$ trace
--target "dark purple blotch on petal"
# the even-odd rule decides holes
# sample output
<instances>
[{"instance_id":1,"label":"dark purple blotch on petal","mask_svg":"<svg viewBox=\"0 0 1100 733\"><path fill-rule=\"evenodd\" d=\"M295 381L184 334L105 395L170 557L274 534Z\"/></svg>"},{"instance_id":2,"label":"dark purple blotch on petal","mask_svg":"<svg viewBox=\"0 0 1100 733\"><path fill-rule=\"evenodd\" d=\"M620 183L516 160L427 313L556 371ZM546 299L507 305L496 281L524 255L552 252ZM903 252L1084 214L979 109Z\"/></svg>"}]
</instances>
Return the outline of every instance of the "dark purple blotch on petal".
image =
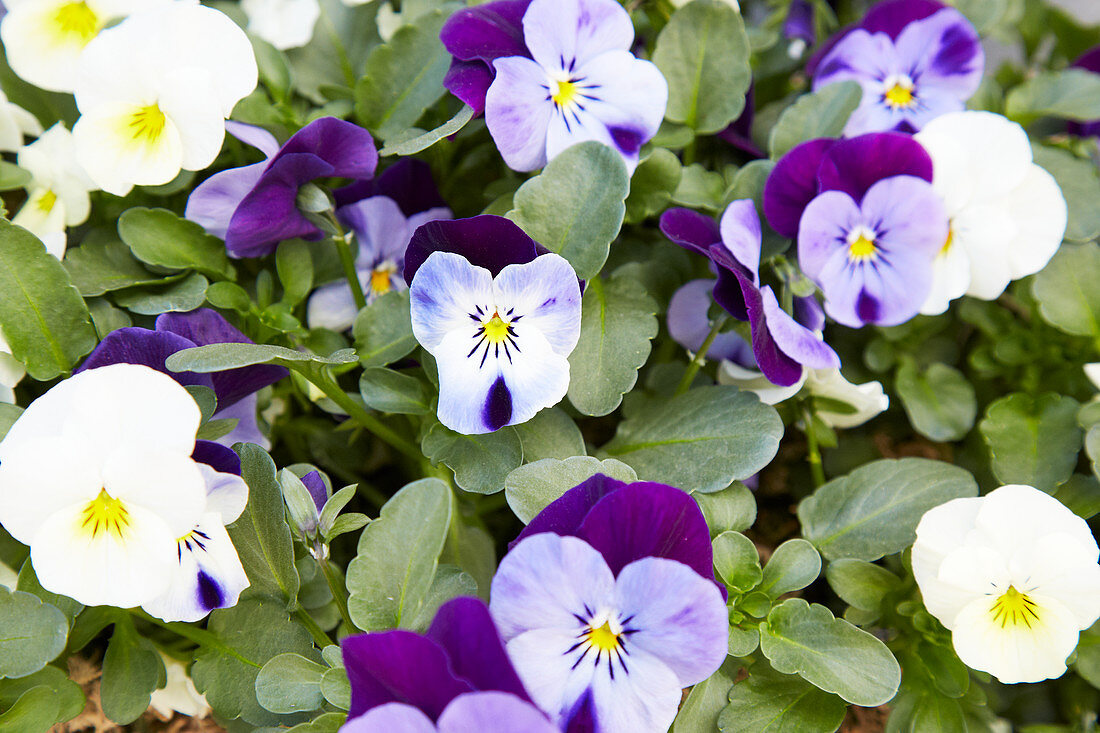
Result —
<instances>
[{"instance_id":1,"label":"dark purple blotch on petal","mask_svg":"<svg viewBox=\"0 0 1100 733\"><path fill-rule=\"evenodd\" d=\"M197 578L197 592L199 604L201 607L209 611L223 607L225 600L225 596L221 587L214 578L209 575L203 570L199 570Z\"/></svg>"},{"instance_id":2,"label":"dark purple blotch on petal","mask_svg":"<svg viewBox=\"0 0 1100 733\"><path fill-rule=\"evenodd\" d=\"M338 208L375 196L385 196L395 201L406 217L434 208L447 207L446 203L439 192L428 164L421 160L409 157L400 159L375 178L361 180L334 192L334 197Z\"/></svg>"},{"instance_id":3,"label":"dark purple blotch on petal","mask_svg":"<svg viewBox=\"0 0 1100 733\"><path fill-rule=\"evenodd\" d=\"M309 493L313 501L318 512L322 510L328 499L328 492L324 481L320 474L317 470L312 470L300 478Z\"/></svg>"},{"instance_id":4,"label":"dark purple blotch on petal","mask_svg":"<svg viewBox=\"0 0 1100 733\"><path fill-rule=\"evenodd\" d=\"M511 264L524 264L549 251L532 239L511 221L503 217L492 215L482 215L464 219L431 221L419 227L413 235L405 253L404 278L407 283L411 283L416 272L431 254L437 251L450 252L461 255L474 265L488 269L494 277L505 267Z\"/></svg>"},{"instance_id":5,"label":"dark purple blotch on petal","mask_svg":"<svg viewBox=\"0 0 1100 733\"><path fill-rule=\"evenodd\" d=\"M491 431L495 431L508 424L511 418L513 410L512 397L508 387L502 376L498 376L492 385L486 397L486 401L482 413L482 420Z\"/></svg>"},{"instance_id":6,"label":"dark purple blotch on petal","mask_svg":"<svg viewBox=\"0 0 1100 733\"><path fill-rule=\"evenodd\" d=\"M1071 66L1100 74L1100 45L1089 50L1075 61ZM1079 137L1085 137L1100 136L1100 119L1088 122L1069 121L1068 128L1070 133Z\"/></svg>"},{"instance_id":7,"label":"dark purple blotch on petal","mask_svg":"<svg viewBox=\"0 0 1100 733\"><path fill-rule=\"evenodd\" d=\"M513 56L530 56L525 42L522 20L531 0L498 0L477 6L460 10L452 15L443 26L440 33L441 41L454 58L443 85L457 97L472 107L477 116L484 112L486 93L494 78L492 62L498 58Z\"/></svg>"},{"instance_id":8,"label":"dark purple blotch on petal","mask_svg":"<svg viewBox=\"0 0 1100 733\"><path fill-rule=\"evenodd\" d=\"M623 126L609 126L608 129L615 147L619 149L623 154L629 155L633 155L637 154L644 143L648 139L645 131L635 128Z\"/></svg>"},{"instance_id":9,"label":"dark purple blotch on petal","mask_svg":"<svg viewBox=\"0 0 1100 733\"><path fill-rule=\"evenodd\" d=\"M204 463L219 472L240 475L241 469L240 459L236 452L229 448L216 442L207 440L196 440L195 447L191 457L197 462Z\"/></svg>"},{"instance_id":10,"label":"dark purple blotch on petal","mask_svg":"<svg viewBox=\"0 0 1100 733\"><path fill-rule=\"evenodd\" d=\"M591 688L588 688L578 699L564 719L566 721L565 733L599 733L599 728L597 724L595 706Z\"/></svg>"}]
</instances>

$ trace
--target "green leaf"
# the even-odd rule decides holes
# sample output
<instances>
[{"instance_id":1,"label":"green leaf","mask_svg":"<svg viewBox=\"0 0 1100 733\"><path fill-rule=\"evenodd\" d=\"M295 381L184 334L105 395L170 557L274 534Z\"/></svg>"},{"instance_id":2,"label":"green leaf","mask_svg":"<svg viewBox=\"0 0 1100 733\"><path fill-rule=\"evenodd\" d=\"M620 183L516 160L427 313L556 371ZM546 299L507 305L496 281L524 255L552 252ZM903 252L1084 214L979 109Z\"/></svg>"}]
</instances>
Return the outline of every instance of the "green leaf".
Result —
<instances>
[{"instance_id":1,"label":"green leaf","mask_svg":"<svg viewBox=\"0 0 1100 733\"><path fill-rule=\"evenodd\" d=\"M83 605L71 598L50 592L42 587L37 577L29 558L23 564L19 571L16 590L32 594L38 598L44 603L57 609L65 616L67 622L70 627L78 614L84 609Z\"/></svg>"},{"instance_id":2,"label":"green leaf","mask_svg":"<svg viewBox=\"0 0 1100 733\"><path fill-rule=\"evenodd\" d=\"M275 464L265 450L254 444L246 443L239 447L242 477L249 486L248 504L240 517L227 528L253 589L283 599L289 609L295 608L300 581L294 562L294 553L290 528L287 522L281 488L276 476Z\"/></svg>"},{"instance_id":3,"label":"green leaf","mask_svg":"<svg viewBox=\"0 0 1100 733\"><path fill-rule=\"evenodd\" d=\"M6 161L0 161L0 191L10 191L25 187L33 181L32 175L26 170L13 163Z\"/></svg>"},{"instance_id":4,"label":"green leaf","mask_svg":"<svg viewBox=\"0 0 1100 733\"><path fill-rule=\"evenodd\" d=\"M321 678L321 689L325 700L334 706L342 710L350 709L351 687L346 671L343 667L327 669Z\"/></svg>"},{"instance_id":5,"label":"green leaf","mask_svg":"<svg viewBox=\"0 0 1100 733\"><path fill-rule=\"evenodd\" d=\"M198 690L204 694L212 708L220 718L228 720L239 718L254 726L274 726L299 722L304 718L280 716L264 709L257 700L256 683L259 672L270 659L281 653L295 653L311 659L317 659L310 636L304 627L291 620L282 602L265 596L248 595L232 608L214 610L209 617L208 629L220 643L200 645L190 674Z\"/></svg>"},{"instance_id":6,"label":"green leaf","mask_svg":"<svg viewBox=\"0 0 1100 733\"><path fill-rule=\"evenodd\" d=\"M311 243L299 240L291 240L280 243L276 251L276 268L284 290L283 301L290 305L296 305L305 299L312 289L314 272L311 251L313 247Z\"/></svg>"},{"instance_id":7,"label":"green leaf","mask_svg":"<svg viewBox=\"0 0 1100 733\"><path fill-rule=\"evenodd\" d=\"M492 494L504 490L506 476L523 463L523 451L519 436L513 427L505 427L492 433L473 435L462 435L436 422L423 438L421 448L425 456L435 465L443 463L455 472L455 482L464 490L481 494Z\"/></svg>"},{"instance_id":8,"label":"green leaf","mask_svg":"<svg viewBox=\"0 0 1100 733\"><path fill-rule=\"evenodd\" d=\"M756 501L752 492L743 484L737 482L726 489L711 493L692 493L693 497L699 505L707 522L712 538L723 531L743 531L754 524L757 512Z\"/></svg>"},{"instance_id":9,"label":"green leaf","mask_svg":"<svg viewBox=\"0 0 1100 733\"><path fill-rule=\"evenodd\" d=\"M741 15L727 4L718 0L695 0L676 11L658 36L653 60L668 81L669 97L665 116L669 121L684 123L698 134L709 134L724 129L742 113L751 79L749 42Z\"/></svg>"},{"instance_id":10,"label":"green leaf","mask_svg":"<svg viewBox=\"0 0 1100 733\"><path fill-rule=\"evenodd\" d=\"M473 117L473 110L469 105L465 105L448 121L435 129L400 142L389 141L378 154L383 157L392 155L401 156L410 156L429 148L440 140L455 134L463 128Z\"/></svg>"},{"instance_id":11,"label":"green leaf","mask_svg":"<svg viewBox=\"0 0 1100 733\"><path fill-rule=\"evenodd\" d=\"M179 280L167 279L160 281L168 283L160 286L143 286L116 291L114 301L120 306L140 315L155 316L165 312L185 312L193 310L201 306L205 299L205 291L209 284L208 280L201 274L193 272Z\"/></svg>"},{"instance_id":12,"label":"green leaf","mask_svg":"<svg viewBox=\"0 0 1100 733\"><path fill-rule=\"evenodd\" d=\"M1090 519L1100 512L1100 480L1094 475L1075 474L1059 486L1054 494L1055 498L1076 514L1085 519ZM1088 447L1090 436L1100 437L1100 426L1094 426L1086 435L1086 447ZM1090 452L1090 456L1095 455Z\"/></svg>"},{"instance_id":13,"label":"green leaf","mask_svg":"<svg viewBox=\"0 0 1100 733\"><path fill-rule=\"evenodd\" d=\"M588 456L575 456L564 460L544 459L523 465L509 473L505 480L506 499L511 509L522 522L528 523L543 509L570 489L599 473L624 482L633 482L638 478L634 470L622 462L612 459L602 461Z\"/></svg>"},{"instance_id":14,"label":"green leaf","mask_svg":"<svg viewBox=\"0 0 1100 733\"><path fill-rule=\"evenodd\" d=\"M53 720L40 726L4 727L19 716L0 715L0 732L25 733L32 730L45 730L55 724L71 720L79 714L85 705L85 698L80 686L68 678L67 674L54 666L48 666L34 674L16 679L4 680L0 685L0 710L11 710L25 693L33 688L39 688L47 690L56 706L43 704L41 710L34 711L36 715L41 714L45 716L51 708L57 710Z\"/></svg>"},{"instance_id":15,"label":"green leaf","mask_svg":"<svg viewBox=\"0 0 1100 733\"><path fill-rule=\"evenodd\" d=\"M191 269L213 278L222 279L234 279L235 270L230 264L224 243L217 238L207 234L200 225L179 217L167 209L130 208L122 214L118 222L118 234L138 259L150 265L179 270Z\"/></svg>"},{"instance_id":16,"label":"green leaf","mask_svg":"<svg viewBox=\"0 0 1100 733\"><path fill-rule=\"evenodd\" d=\"M821 559L819 553L810 542L802 539L790 539L780 544L769 559L763 571L763 577L758 590L764 593L774 600L784 594L804 588L817 579L821 570Z\"/></svg>"},{"instance_id":17,"label":"green leaf","mask_svg":"<svg viewBox=\"0 0 1100 733\"><path fill-rule=\"evenodd\" d=\"M850 606L866 611L878 611L885 595L901 586L900 578L885 568L865 561L851 558L841 558L829 563L826 569L826 579L833 591Z\"/></svg>"},{"instance_id":18,"label":"green leaf","mask_svg":"<svg viewBox=\"0 0 1100 733\"><path fill-rule=\"evenodd\" d=\"M977 413L977 402L974 390L963 374L954 368L942 363L933 363L926 371L920 372L914 360L906 359L897 372L896 388L898 395L913 427L917 432L932 440L942 442L960 440L972 429Z\"/></svg>"},{"instance_id":19,"label":"green leaf","mask_svg":"<svg viewBox=\"0 0 1100 733\"><path fill-rule=\"evenodd\" d=\"M440 30L447 16L445 12L438 10L421 16L414 24L401 27L388 43L374 49L368 58L365 73L358 82L355 92L357 115L364 126L384 141L414 125L425 110L436 102L445 92L442 82L451 62L451 57L439 39Z\"/></svg>"},{"instance_id":20,"label":"green leaf","mask_svg":"<svg viewBox=\"0 0 1100 733\"><path fill-rule=\"evenodd\" d=\"M739 670L739 662L728 658L717 671L705 680L693 686L677 715L671 733L691 733L712 732L718 730L718 718L723 708L727 705L728 695Z\"/></svg>"},{"instance_id":21,"label":"green leaf","mask_svg":"<svg viewBox=\"0 0 1100 733\"><path fill-rule=\"evenodd\" d=\"M626 221L632 223L640 222L665 210L672 199L672 195L680 184L682 173L682 166L676 155L663 148L654 148L639 164L630 180L630 191L625 203L626 207Z\"/></svg>"},{"instance_id":22,"label":"green leaf","mask_svg":"<svg viewBox=\"0 0 1100 733\"><path fill-rule=\"evenodd\" d=\"M391 498L382 508L380 517L369 524L360 537L357 554L347 568L347 584L350 594L348 604L352 621L362 630L371 631L410 626L427 600L450 524L453 502L450 489L440 479L428 478L407 485Z\"/></svg>"},{"instance_id":23,"label":"green leaf","mask_svg":"<svg viewBox=\"0 0 1100 733\"><path fill-rule=\"evenodd\" d=\"M274 364L290 367L299 367L311 363L322 365L339 365L355 363L356 357L352 349L341 349L327 357L268 344L228 343L218 343L184 350L172 354L165 362L168 369L178 372L190 371L203 373L216 372L260 364Z\"/></svg>"},{"instance_id":24,"label":"green leaf","mask_svg":"<svg viewBox=\"0 0 1100 733\"><path fill-rule=\"evenodd\" d=\"M132 723L148 709L152 692L165 684L166 676L164 665L153 643L138 634L125 611L119 611L120 617L116 620L113 633L103 660L100 693L103 712L111 720L121 725Z\"/></svg>"},{"instance_id":25,"label":"green leaf","mask_svg":"<svg viewBox=\"0 0 1100 733\"><path fill-rule=\"evenodd\" d=\"M569 357L570 369L569 399L576 409L585 415L602 416L614 411L622 401L622 395L630 391L636 383L638 371L648 358L651 350L651 340L658 334L657 305L637 281L624 277L613 277L605 284L599 277L591 280L583 297L580 337L576 348Z\"/></svg>"},{"instance_id":26,"label":"green leaf","mask_svg":"<svg viewBox=\"0 0 1100 733\"><path fill-rule=\"evenodd\" d=\"M86 297L98 296L112 291L142 285L160 284L166 277L149 273L132 255L128 247L115 237L114 232L107 236L96 236L94 231L79 246L68 250L63 263L77 289ZM173 281L178 276L172 276Z\"/></svg>"},{"instance_id":27,"label":"green leaf","mask_svg":"<svg viewBox=\"0 0 1100 733\"><path fill-rule=\"evenodd\" d=\"M431 411L426 386L420 379L382 367L371 367L363 371L359 383L360 394L368 407L385 413L418 415L427 414Z\"/></svg>"},{"instance_id":28,"label":"green leaf","mask_svg":"<svg viewBox=\"0 0 1100 733\"><path fill-rule=\"evenodd\" d=\"M303 47L286 50L294 88L319 106L336 99L343 100L352 96L347 86L354 86L355 80L361 76L370 51L380 43L376 19L379 3L349 6L338 0L320 0L323 16L316 25L313 39ZM273 106L265 99L265 111Z\"/></svg>"},{"instance_id":29,"label":"green leaf","mask_svg":"<svg viewBox=\"0 0 1100 733\"><path fill-rule=\"evenodd\" d=\"M1066 243L1062 245L1051 261L1033 280L1032 291L1037 301L1044 320L1061 330L1071 334L1100 338L1100 245L1093 243L1075 245Z\"/></svg>"},{"instance_id":30,"label":"green leaf","mask_svg":"<svg viewBox=\"0 0 1100 733\"><path fill-rule=\"evenodd\" d=\"M1085 69L1070 68L1062 70L1042 72L1028 79L1008 93L1005 103L1005 115L1023 125L1041 117L1048 116L1081 121L1088 121L1100 118L1100 77Z\"/></svg>"},{"instance_id":31,"label":"green leaf","mask_svg":"<svg viewBox=\"0 0 1100 733\"><path fill-rule=\"evenodd\" d=\"M726 184L721 174L708 170L702 164L696 163L683 168L680 182L673 195L672 201L686 207L706 209L715 214L723 209L723 197L725 192Z\"/></svg>"},{"instance_id":32,"label":"green leaf","mask_svg":"<svg viewBox=\"0 0 1100 733\"><path fill-rule=\"evenodd\" d=\"M92 350L96 343L96 335L87 307L60 262L46 251L45 247L34 235L6 221L0 221L0 321L3 325L5 337L15 358L24 363L30 376L40 381L47 381L70 371L77 361Z\"/></svg>"},{"instance_id":33,"label":"green leaf","mask_svg":"<svg viewBox=\"0 0 1100 733\"><path fill-rule=\"evenodd\" d=\"M399 292L393 291L378 298L359 313L353 327L355 346L363 367L384 366L400 359L412 352L418 345L412 331L408 290Z\"/></svg>"},{"instance_id":34,"label":"green leaf","mask_svg":"<svg viewBox=\"0 0 1100 733\"><path fill-rule=\"evenodd\" d=\"M621 156L611 148L599 142L587 141L570 147L551 160L541 174L527 181L516 191L513 201L514 209L507 215L538 243L568 260L582 279L589 279L598 274L607 258L610 244L619 233L626 211L625 202L629 189L629 177Z\"/></svg>"},{"instance_id":35,"label":"green leaf","mask_svg":"<svg viewBox=\"0 0 1100 733\"><path fill-rule=\"evenodd\" d=\"M441 605L452 599L461 596L476 596L478 592L478 585L472 576L454 565L446 564L439 564L423 604L407 626L418 631L427 630Z\"/></svg>"},{"instance_id":36,"label":"green leaf","mask_svg":"<svg viewBox=\"0 0 1100 733\"><path fill-rule=\"evenodd\" d=\"M25 691L10 708L0 715L0 733L24 733L46 731L58 720L59 702L55 697L54 691L46 686L36 686Z\"/></svg>"},{"instance_id":37,"label":"green leaf","mask_svg":"<svg viewBox=\"0 0 1100 733\"><path fill-rule=\"evenodd\" d=\"M952 499L978 496L978 485L968 471L945 463L921 458L880 459L864 465L848 475L831 480L801 502L797 510L803 534L829 560L847 557L871 561L902 550L913 543L918 522L926 511Z\"/></svg>"},{"instance_id":38,"label":"green leaf","mask_svg":"<svg viewBox=\"0 0 1100 733\"><path fill-rule=\"evenodd\" d=\"M781 674L758 662L751 667L748 677L734 685L729 693L729 704L719 715L718 730L723 733L831 733L839 728L845 716L847 707L841 699L819 689L795 675Z\"/></svg>"},{"instance_id":39,"label":"green leaf","mask_svg":"<svg viewBox=\"0 0 1100 733\"><path fill-rule=\"evenodd\" d=\"M258 674L255 683L257 701L266 709L275 713L283 714L312 711L320 708L324 701L321 687L323 675L329 670L324 666L295 653L282 653L268 660Z\"/></svg>"},{"instance_id":40,"label":"green leaf","mask_svg":"<svg viewBox=\"0 0 1100 733\"><path fill-rule=\"evenodd\" d=\"M312 721L294 726L293 728L289 729L288 733L338 733L340 729L346 721L346 715L342 713L325 713L320 715Z\"/></svg>"},{"instance_id":41,"label":"green leaf","mask_svg":"<svg viewBox=\"0 0 1100 733\"><path fill-rule=\"evenodd\" d=\"M663 482L691 491L716 491L728 487L732 481L747 478L768 464L776 453L784 428L774 408L762 404L755 395L726 386L710 386L692 389L685 394L669 399L653 399L640 414L632 414L620 423L616 435L604 448L603 453L631 465L642 479Z\"/></svg>"},{"instance_id":42,"label":"green leaf","mask_svg":"<svg viewBox=\"0 0 1100 733\"><path fill-rule=\"evenodd\" d=\"M23 408L7 403L0 403L0 441L4 437L18 418L24 412Z\"/></svg>"},{"instance_id":43,"label":"green leaf","mask_svg":"<svg viewBox=\"0 0 1100 733\"><path fill-rule=\"evenodd\" d=\"M1088 242L1100 235L1100 172L1092 160L1078 158L1062 149L1033 144L1034 161L1050 173L1056 180L1066 201L1068 212L1068 217L1065 240L1078 242Z\"/></svg>"},{"instance_id":44,"label":"green leaf","mask_svg":"<svg viewBox=\"0 0 1100 733\"><path fill-rule=\"evenodd\" d=\"M514 426L521 442L524 461L529 463L548 458L563 460L575 456L584 456L586 451L584 439L579 428L564 410L554 407L542 410L533 418L525 423Z\"/></svg>"},{"instance_id":45,"label":"green leaf","mask_svg":"<svg viewBox=\"0 0 1100 733\"><path fill-rule=\"evenodd\" d=\"M826 607L793 597L774 607L761 627L761 649L777 671L788 674L797 674L820 689L836 694L852 704L873 707L889 702L897 692L901 678L900 666L887 647L875 637L841 619L836 619Z\"/></svg>"},{"instance_id":46,"label":"green leaf","mask_svg":"<svg viewBox=\"0 0 1100 733\"><path fill-rule=\"evenodd\" d=\"M1004 484L1026 484L1049 493L1072 475L1083 440L1083 433L1076 420L1079 403L1070 397L1050 393L1034 396L1018 393L1001 398L990 404L979 428L991 453L991 467L995 476Z\"/></svg>"},{"instance_id":47,"label":"green leaf","mask_svg":"<svg viewBox=\"0 0 1100 733\"><path fill-rule=\"evenodd\" d=\"M827 137L833 138L841 136L849 118L859 105L862 98L862 89L857 82L848 81L828 85L813 93L801 96L781 114L771 132L768 145L770 157L777 160L797 145L811 139Z\"/></svg>"},{"instance_id":48,"label":"green leaf","mask_svg":"<svg viewBox=\"0 0 1100 733\"><path fill-rule=\"evenodd\" d=\"M69 629L67 619L57 608L43 602L34 595L0 586L0 678L21 677L37 672L64 650Z\"/></svg>"},{"instance_id":49,"label":"green leaf","mask_svg":"<svg viewBox=\"0 0 1100 733\"><path fill-rule=\"evenodd\" d=\"M738 532L728 531L718 535L712 542L714 565L718 575L730 590L739 593L747 593L756 587L763 578L759 556L753 541Z\"/></svg>"}]
</instances>

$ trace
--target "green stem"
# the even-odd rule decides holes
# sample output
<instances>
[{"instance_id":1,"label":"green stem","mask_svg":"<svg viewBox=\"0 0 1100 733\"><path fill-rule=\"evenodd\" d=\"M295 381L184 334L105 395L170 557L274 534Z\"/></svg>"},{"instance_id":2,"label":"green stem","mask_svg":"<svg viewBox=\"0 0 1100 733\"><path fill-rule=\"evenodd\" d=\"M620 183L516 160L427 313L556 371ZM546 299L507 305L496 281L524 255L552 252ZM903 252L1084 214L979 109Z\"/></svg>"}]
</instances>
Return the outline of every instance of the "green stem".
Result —
<instances>
[{"instance_id":1,"label":"green stem","mask_svg":"<svg viewBox=\"0 0 1100 733\"><path fill-rule=\"evenodd\" d=\"M336 577L332 567L324 556L318 555L314 556L328 585L342 617L349 630L357 628L351 619L347 603L347 594L345 589Z\"/></svg>"},{"instance_id":2,"label":"green stem","mask_svg":"<svg viewBox=\"0 0 1100 733\"><path fill-rule=\"evenodd\" d=\"M331 639L309 614L303 609L298 609L295 613L296 617L309 632L313 638L318 647L323 648L335 644Z\"/></svg>"},{"instance_id":3,"label":"green stem","mask_svg":"<svg viewBox=\"0 0 1100 733\"><path fill-rule=\"evenodd\" d=\"M804 433L806 437L808 446L807 453L807 460L809 464L815 487L821 487L825 482L825 478L820 450L814 426L814 413L810 407L804 405L803 410Z\"/></svg>"},{"instance_id":4,"label":"green stem","mask_svg":"<svg viewBox=\"0 0 1100 733\"><path fill-rule=\"evenodd\" d=\"M682 161L684 166L689 166L695 162L696 152L696 139L693 134L692 140L688 144L683 150Z\"/></svg>"},{"instance_id":5,"label":"green stem","mask_svg":"<svg viewBox=\"0 0 1100 733\"><path fill-rule=\"evenodd\" d=\"M357 310L362 310L366 305L366 299L355 266L355 259L349 243L344 236L335 236L332 241L335 245L351 292L356 305Z\"/></svg>"},{"instance_id":6,"label":"green stem","mask_svg":"<svg viewBox=\"0 0 1100 733\"><path fill-rule=\"evenodd\" d=\"M341 388L331 376L324 372L306 373L302 370L301 375L319 389L351 417L374 435L419 464L424 459L418 447L399 435L373 415L368 410L353 399Z\"/></svg>"},{"instance_id":7,"label":"green stem","mask_svg":"<svg viewBox=\"0 0 1100 733\"><path fill-rule=\"evenodd\" d=\"M728 316L724 313L717 318L703 343L690 362L679 384L674 392L674 396L679 396L688 390L698 371L705 362L706 355L727 320Z\"/></svg>"},{"instance_id":8,"label":"green stem","mask_svg":"<svg viewBox=\"0 0 1100 733\"><path fill-rule=\"evenodd\" d=\"M197 645L217 650L227 655L231 656L248 665L259 668L263 666L243 656L234 649L230 647L209 631L186 623L166 622L150 615L139 609L131 609L130 614L144 621L169 631L192 642Z\"/></svg>"}]
</instances>

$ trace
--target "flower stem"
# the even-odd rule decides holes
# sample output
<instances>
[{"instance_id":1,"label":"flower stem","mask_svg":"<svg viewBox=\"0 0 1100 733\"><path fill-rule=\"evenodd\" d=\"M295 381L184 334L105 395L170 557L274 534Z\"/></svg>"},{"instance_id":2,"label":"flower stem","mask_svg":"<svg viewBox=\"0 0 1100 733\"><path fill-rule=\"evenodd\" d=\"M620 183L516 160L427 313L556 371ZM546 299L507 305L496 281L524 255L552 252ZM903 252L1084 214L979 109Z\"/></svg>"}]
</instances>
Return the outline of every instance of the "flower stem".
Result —
<instances>
[{"instance_id":1,"label":"flower stem","mask_svg":"<svg viewBox=\"0 0 1100 733\"><path fill-rule=\"evenodd\" d=\"M690 362L682 378L675 391L673 396L679 396L688 390L698 371L705 362L706 355L729 317L723 312L715 321L705 340Z\"/></svg>"},{"instance_id":2,"label":"flower stem","mask_svg":"<svg viewBox=\"0 0 1100 733\"><path fill-rule=\"evenodd\" d=\"M822 463L822 459L814 425L814 413L810 407L803 405L803 411L804 433L807 440L807 461L810 467L815 487L820 487L826 482Z\"/></svg>"},{"instance_id":3,"label":"flower stem","mask_svg":"<svg viewBox=\"0 0 1100 733\"><path fill-rule=\"evenodd\" d=\"M348 241L344 236L334 236L333 241L335 245L351 292L356 305L357 310L362 310L366 305L366 299L355 268L355 260Z\"/></svg>"},{"instance_id":4,"label":"flower stem","mask_svg":"<svg viewBox=\"0 0 1100 733\"><path fill-rule=\"evenodd\" d=\"M310 633L318 647L322 649L335 643L331 639L309 614L303 609L299 609L295 611L295 616Z\"/></svg>"},{"instance_id":5,"label":"flower stem","mask_svg":"<svg viewBox=\"0 0 1100 733\"><path fill-rule=\"evenodd\" d=\"M347 603L347 594L345 589L339 581L334 572L326 557L320 554L314 554L315 561L316 560L333 596L344 622L348 626L349 630L357 628L351 619Z\"/></svg>"}]
</instances>

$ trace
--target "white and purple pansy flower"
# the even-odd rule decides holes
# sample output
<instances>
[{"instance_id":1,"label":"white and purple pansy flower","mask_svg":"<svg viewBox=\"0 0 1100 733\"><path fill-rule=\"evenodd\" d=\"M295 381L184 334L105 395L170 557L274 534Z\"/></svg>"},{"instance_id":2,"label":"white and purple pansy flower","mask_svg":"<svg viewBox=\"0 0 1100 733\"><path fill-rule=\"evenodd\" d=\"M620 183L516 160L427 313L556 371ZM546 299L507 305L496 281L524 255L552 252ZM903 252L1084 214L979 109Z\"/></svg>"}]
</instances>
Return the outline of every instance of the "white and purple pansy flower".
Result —
<instances>
[{"instance_id":1,"label":"white and purple pansy flower","mask_svg":"<svg viewBox=\"0 0 1100 733\"><path fill-rule=\"evenodd\" d=\"M714 300L733 317L751 324L753 356L758 367L772 383L781 386L791 386L801 379L803 366L814 368L837 368L840 364L837 354L816 335L781 308L771 285L761 285L759 274L761 243L761 226L753 202L747 199L731 202L717 226L711 218L687 209L679 208L667 210L660 219L661 230L673 242L710 259L718 275L713 291Z\"/></svg>"},{"instance_id":2,"label":"white and purple pansy flower","mask_svg":"<svg viewBox=\"0 0 1100 733\"><path fill-rule=\"evenodd\" d=\"M965 103L978 89L984 68L984 55L979 36L971 24L958 10L930 0L888 0L875 6L858 27L848 30L822 53L812 66L814 90L842 81L855 81L864 89L861 104L849 119L844 133L851 136L868 132L894 130L914 132L939 115L964 109Z\"/></svg>"},{"instance_id":3,"label":"white and purple pansy flower","mask_svg":"<svg viewBox=\"0 0 1100 733\"><path fill-rule=\"evenodd\" d=\"M407 288L403 273L405 251L413 234L419 226L429 221L452 218L453 214L440 197L427 163L411 158L404 158L388 168L377 179L364 181L334 192L338 206L336 213L341 223L355 233L358 246L355 267L367 303L388 292ZM309 298L307 316L310 327L344 331L353 325L358 309L346 279L321 285Z\"/></svg>"},{"instance_id":4,"label":"white and purple pansy flower","mask_svg":"<svg viewBox=\"0 0 1100 733\"><path fill-rule=\"evenodd\" d=\"M654 136L664 116L668 94L667 83L656 66L630 53L635 31L629 15L616 0L533 0L524 14L522 24L526 53L499 57L492 62L496 74L486 94L485 115L487 126L507 165L517 171L537 170L571 145L592 139L610 146L621 155L630 172L637 166L640 147Z\"/></svg>"},{"instance_id":5,"label":"white and purple pansy flower","mask_svg":"<svg viewBox=\"0 0 1100 733\"><path fill-rule=\"evenodd\" d=\"M403 629L349 636L340 643L351 689L351 701L346 724L340 729L344 733L556 733L560 730L534 705L511 663L485 603L477 598L458 597L442 605L424 636ZM565 733L582 733L588 729L576 728Z\"/></svg>"},{"instance_id":6,"label":"white and purple pansy flower","mask_svg":"<svg viewBox=\"0 0 1100 733\"><path fill-rule=\"evenodd\" d=\"M495 216L480 216L468 219L430 222L418 228L406 253L405 277L410 284L412 330L417 340L437 361L439 376L438 418L445 426L463 434L489 433L505 426L526 422L542 409L556 404L565 396L569 382L569 356L580 338L580 284L568 261L554 253L539 253L540 247L509 220Z\"/></svg>"},{"instance_id":7,"label":"white and purple pansy flower","mask_svg":"<svg viewBox=\"0 0 1100 733\"><path fill-rule=\"evenodd\" d=\"M297 196L301 185L324 178L370 179L373 175L379 158L370 133L355 124L331 117L324 117L310 123L297 132L282 147L265 129L236 122L226 122L226 129L240 140L259 149L267 159L258 163L217 173L195 188L188 200L185 216L204 227L206 231L225 240L229 255L240 258L264 256L274 251L280 241L296 238L319 241L325 234L297 208Z\"/></svg>"},{"instance_id":8,"label":"white and purple pansy flower","mask_svg":"<svg viewBox=\"0 0 1100 733\"><path fill-rule=\"evenodd\" d=\"M778 162L764 186L764 211L771 226L783 236L797 237L799 266L825 293L825 312L840 324L855 327L871 324L887 326L901 324L916 315L931 291L934 261L947 239L948 221L943 201L931 186L933 163L924 148L910 136L898 133L872 133L847 140L815 139L795 147Z\"/></svg>"},{"instance_id":9,"label":"white and purple pansy flower","mask_svg":"<svg viewBox=\"0 0 1100 733\"><path fill-rule=\"evenodd\" d=\"M534 701L564 729L582 719L592 719L590 730L662 733L670 727L680 703L682 689L710 677L727 655L729 622L723 593L713 579L712 552L706 523L696 503L682 490L655 483L624 484L599 474L567 492L532 520L501 562L492 583L490 609L507 644L508 653Z\"/></svg>"},{"instance_id":10,"label":"white and purple pansy flower","mask_svg":"<svg viewBox=\"0 0 1100 733\"><path fill-rule=\"evenodd\" d=\"M484 113L486 94L495 77L493 62L498 58L514 56L530 56L524 41L523 18L532 0L496 0L487 3L458 10L446 22L441 29L440 38L447 50L453 57L451 66L444 80L444 86L453 94L472 108L476 116Z\"/></svg>"}]
</instances>

